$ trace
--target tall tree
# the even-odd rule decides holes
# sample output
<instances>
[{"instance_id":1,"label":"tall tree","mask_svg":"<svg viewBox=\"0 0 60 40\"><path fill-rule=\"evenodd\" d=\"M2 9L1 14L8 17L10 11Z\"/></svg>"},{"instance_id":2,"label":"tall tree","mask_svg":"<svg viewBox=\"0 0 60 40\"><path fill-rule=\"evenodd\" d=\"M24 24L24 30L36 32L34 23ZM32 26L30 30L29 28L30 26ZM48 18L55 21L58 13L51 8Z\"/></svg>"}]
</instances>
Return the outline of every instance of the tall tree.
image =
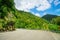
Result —
<instances>
[{"instance_id":1,"label":"tall tree","mask_svg":"<svg viewBox=\"0 0 60 40\"><path fill-rule=\"evenodd\" d=\"M7 15L7 12L9 12L15 9L14 4L14 0L0 0L0 18L5 18L3 17Z\"/></svg>"}]
</instances>

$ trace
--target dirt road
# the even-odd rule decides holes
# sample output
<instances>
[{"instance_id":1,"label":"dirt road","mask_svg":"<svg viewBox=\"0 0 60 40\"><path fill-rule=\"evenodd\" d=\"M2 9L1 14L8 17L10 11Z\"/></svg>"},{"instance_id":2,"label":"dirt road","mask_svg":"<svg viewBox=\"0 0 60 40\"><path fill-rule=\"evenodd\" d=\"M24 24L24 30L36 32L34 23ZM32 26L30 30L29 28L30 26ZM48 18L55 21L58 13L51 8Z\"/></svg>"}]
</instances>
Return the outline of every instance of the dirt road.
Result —
<instances>
[{"instance_id":1,"label":"dirt road","mask_svg":"<svg viewBox=\"0 0 60 40\"><path fill-rule=\"evenodd\" d=\"M21 29L17 29L17 30L12 32L8 32L0 33L0 40L60 40L60 34L50 32L46 31L38 30L31 30Z\"/></svg>"}]
</instances>

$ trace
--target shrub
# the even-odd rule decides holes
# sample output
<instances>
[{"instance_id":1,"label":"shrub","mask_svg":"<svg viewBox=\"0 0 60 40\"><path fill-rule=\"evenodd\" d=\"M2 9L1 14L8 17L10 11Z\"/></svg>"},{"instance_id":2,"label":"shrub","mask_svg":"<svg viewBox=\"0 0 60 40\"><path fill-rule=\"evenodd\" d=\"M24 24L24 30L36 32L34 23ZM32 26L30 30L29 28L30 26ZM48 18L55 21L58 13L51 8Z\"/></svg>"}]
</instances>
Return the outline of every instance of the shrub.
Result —
<instances>
[{"instance_id":1,"label":"shrub","mask_svg":"<svg viewBox=\"0 0 60 40\"><path fill-rule=\"evenodd\" d=\"M49 25L49 30L53 31L57 31L58 29L58 25L50 24Z\"/></svg>"},{"instance_id":2,"label":"shrub","mask_svg":"<svg viewBox=\"0 0 60 40\"><path fill-rule=\"evenodd\" d=\"M51 22L51 23L55 24L60 25L60 17L55 17L57 18L53 18Z\"/></svg>"},{"instance_id":3,"label":"shrub","mask_svg":"<svg viewBox=\"0 0 60 40\"><path fill-rule=\"evenodd\" d=\"M14 24L16 23L12 21L9 22L7 22L6 26L7 30L11 30L9 31L15 30Z\"/></svg>"}]
</instances>

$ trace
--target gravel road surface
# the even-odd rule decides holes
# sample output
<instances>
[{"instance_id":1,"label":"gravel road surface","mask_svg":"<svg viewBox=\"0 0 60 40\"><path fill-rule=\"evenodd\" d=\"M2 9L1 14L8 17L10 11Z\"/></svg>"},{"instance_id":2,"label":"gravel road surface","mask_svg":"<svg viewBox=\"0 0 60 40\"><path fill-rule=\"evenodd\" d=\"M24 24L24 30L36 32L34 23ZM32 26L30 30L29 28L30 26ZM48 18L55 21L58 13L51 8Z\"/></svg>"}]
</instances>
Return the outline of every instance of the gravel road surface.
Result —
<instances>
[{"instance_id":1,"label":"gravel road surface","mask_svg":"<svg viewBox=\"0 0 60 40\"><path fill-rule=\"evenodd\" d=\"M36 30L32 30L20 29L15 30L17 31L9 32L4 32L0 33L0 40L60 40L60 34L56 33L53 33L48 31Z\"/></svg>"}]
</instances>

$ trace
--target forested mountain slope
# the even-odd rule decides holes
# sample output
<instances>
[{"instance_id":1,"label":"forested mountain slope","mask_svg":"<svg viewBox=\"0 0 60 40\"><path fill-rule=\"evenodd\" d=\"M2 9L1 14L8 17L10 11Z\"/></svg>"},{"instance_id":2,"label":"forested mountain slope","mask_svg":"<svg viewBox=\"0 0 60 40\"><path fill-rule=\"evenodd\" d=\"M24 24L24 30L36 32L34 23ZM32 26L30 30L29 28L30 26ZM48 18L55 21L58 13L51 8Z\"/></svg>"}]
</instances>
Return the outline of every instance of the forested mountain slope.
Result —
<instances>
[{"instance_id":1,"label":"forested mountain slope","mask_svg":"<svg viewBox=\"0 0 60 40\"><path fill-rule=\"evenodd\" d=\"M38 29L41 29L43 26L43 24L47 24L48 22L45 20L32 14L28 12L21 11L17 11L16 13L17 17L18 22L17 20L16 24L17 26L15 27L26 28L31 28L36 29L34 28Z\"/></svg>"},{"instance_id":2,"label":"forested mountain slope","mask_svg":"<svg viewBox=\"0 0 60 40\"><path fill-rule=\"evenodd\" d=\"M38 29L51 30L57 30L57 25L54 25L49 23L44 19L36 16L29 12L21 11L20 10L18 11L15 7L14 0L3 0L5 1L1 0L0 1L0 31L4 31L11 30L9 31L14 30L16 29L14 28L21 28L34 29Z\"/></svg>"},{"instance_id":3,"label":"forested mountain slope","mask_svg":"<svg viewBox=\"0 0 60 40\"><path fill-rule=\"evenodd\" d=\"M6 30L10 30L11 29L12 31L11 26L12 26L14 30L15 26L17 28L27 28L36 29L40 29L44 26L42 25L45 24L49 23L45 20L32 14L29 12L19 11L15 8L14 1L15 0L3 0L5 1L1 0L0 1L0 29Z\"/></svg>"},{"instance_id":4,"label":"forested mountain slope","mask_svg":"<svg viewBox=\"0 0 60 40\"><path fill-rule=\"evenodd\" d=\"M58 17L57 15L47 14L42 17L42 18L50 22L52 19Z\"/></svg>"}]
</instances>

